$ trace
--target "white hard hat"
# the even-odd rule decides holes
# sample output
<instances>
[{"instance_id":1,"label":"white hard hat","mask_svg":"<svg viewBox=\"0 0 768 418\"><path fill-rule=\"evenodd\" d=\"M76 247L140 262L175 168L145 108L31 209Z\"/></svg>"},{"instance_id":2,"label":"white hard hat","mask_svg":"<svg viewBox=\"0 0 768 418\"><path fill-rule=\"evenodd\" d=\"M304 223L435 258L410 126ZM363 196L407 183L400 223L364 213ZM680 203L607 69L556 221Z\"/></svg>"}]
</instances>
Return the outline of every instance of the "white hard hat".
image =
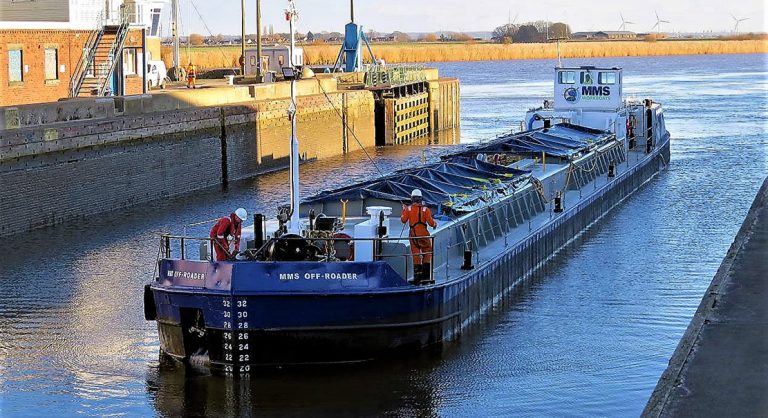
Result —
<instances>
[{"instance_id":1,"label":"white hard hat","mask_svg":"<svg viewBox=\"0 0 768 418\"><path fill-rule=\"evenodd\" d=\"M418 189L414 189L411 194L411 197L422 197L422 192Z\"/></svg>"},{"instance_id":2,"label":"white hard hat","mask_svg":"<svg viewBox=\"0 0 768 418\"><path fill-rule=\"evenodd\" d=\"M247 211L243 208L239 208L235 211L235 215L240 219L244 222L247 218Z\"/></svg>"}]
</instances>

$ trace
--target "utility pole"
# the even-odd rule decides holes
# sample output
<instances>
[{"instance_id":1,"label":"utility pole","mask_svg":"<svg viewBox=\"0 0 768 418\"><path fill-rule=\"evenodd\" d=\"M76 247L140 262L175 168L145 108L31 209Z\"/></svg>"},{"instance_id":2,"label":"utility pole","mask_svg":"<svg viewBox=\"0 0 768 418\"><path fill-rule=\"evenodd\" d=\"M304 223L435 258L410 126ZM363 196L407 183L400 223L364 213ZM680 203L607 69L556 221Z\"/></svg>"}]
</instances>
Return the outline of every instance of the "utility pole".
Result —
<instances>
[{"instance_id":1,"label":"utility pole","mask_svg":"<svg viewBox=\"0 0 768 418\"><path fill-rule=\"evenodd\" d=\"M241 0L241 53L239 61L240 65L241 72L241 76L245 76L245 46L246 42L245 35L246 37L245 28L245 0Z\"/></svg>"},{"instance_id":2,"label":"utility pole","mask_svg":"<svg viewBox=\"0 0 768 418\"><path fill-rule=\"evenodd\" d=\"M177 73L182 68L180 60L180 52L179 29L178 25L179 11L179 0L172 0L172 26L173 48L173 66L177 68Z\"/></svg>"},{"instance_id":3,"label":"utility pole","mask_svg":"<svg viewBox=\"0 0 768 418\"><path fill-rule=\"evenodd\" d=\"M256 5L257 45L257 67L256 71L257 82L263 82L262 65L262 40L261 17L261 0L256 0Z\"/></svg>"}]
</instances>

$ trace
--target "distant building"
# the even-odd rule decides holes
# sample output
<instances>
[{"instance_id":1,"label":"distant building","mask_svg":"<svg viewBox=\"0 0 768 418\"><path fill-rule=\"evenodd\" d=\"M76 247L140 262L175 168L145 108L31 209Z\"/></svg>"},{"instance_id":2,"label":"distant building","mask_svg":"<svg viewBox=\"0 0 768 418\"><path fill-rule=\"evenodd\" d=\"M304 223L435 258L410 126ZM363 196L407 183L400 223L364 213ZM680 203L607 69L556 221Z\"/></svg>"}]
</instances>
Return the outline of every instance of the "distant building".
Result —
<instances>
[{"instance_id":1,"label":"distant building","mask_svg":"<svg viewBox=\"0 0 768 418\"><path fill-rule=\"evenodd\" d=\"M616 40L637 39L637 34L630 31L591 31L589 32L576 32L571 34L571 39L582 40L588 40L592 39L599 40Z\"/></svg>"},{"instance_id":2,"label":"distant building","mask_svg":"<svg viewBox=\"0 0 768 418\"><path fill-rule=\"evenodd\" d=\"M38 0L32 1L0 0L0 106L56 101L63 98L113 94L118 95L141 94L145 88L145 62L151 59L160 59L160 17L166 0Z\"/></svg>"}]
</instances>

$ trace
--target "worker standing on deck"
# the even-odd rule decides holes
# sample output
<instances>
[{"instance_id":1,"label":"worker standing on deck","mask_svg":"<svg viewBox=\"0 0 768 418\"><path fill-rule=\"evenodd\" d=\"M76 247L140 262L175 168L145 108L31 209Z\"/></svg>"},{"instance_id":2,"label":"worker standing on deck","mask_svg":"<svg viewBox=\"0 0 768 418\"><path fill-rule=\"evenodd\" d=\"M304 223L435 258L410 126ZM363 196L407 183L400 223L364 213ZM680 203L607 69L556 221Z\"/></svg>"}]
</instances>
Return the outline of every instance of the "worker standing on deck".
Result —
<instances>
[{"instance_id":1,"label":"worker standing on deck","mask_svg":"<svg viewBox=\"0 0 768 418\"><path fill-rule=\"evenodd\" d=\"M410 246L414 262L414 284L427 283L431 281L431 265L433 248L428 227L436 228L437 224L433 218L431 210L422 204L422 192L418 189L414 189L411 195L411 204L407 206L403 205L401 217L401 222L409 224Z\"/></svg>"},{"instance_id":2,"label":"worker standing on deck","mask_svg":"<svg viewBox=\"0 0 768 418\"><path fill-rule=\"evenodd\" d=\"M228 216L220 218L212 228L209 235L216 254L215 261L225 261L230 259L239 251L242 223L247 217L246 209L240 208Z\"/></svg>"},{"instance_id":3,"label":"worker standing on deck","mask_svg":"<svg viewBox=\"0 0 768 418\"><path fill-rule=\"evenodd\" d=\"M190 62L187 68L187 82L188 80L187 88L196 88L196 66L194 65Z\"/></svg>"}]
</instances>

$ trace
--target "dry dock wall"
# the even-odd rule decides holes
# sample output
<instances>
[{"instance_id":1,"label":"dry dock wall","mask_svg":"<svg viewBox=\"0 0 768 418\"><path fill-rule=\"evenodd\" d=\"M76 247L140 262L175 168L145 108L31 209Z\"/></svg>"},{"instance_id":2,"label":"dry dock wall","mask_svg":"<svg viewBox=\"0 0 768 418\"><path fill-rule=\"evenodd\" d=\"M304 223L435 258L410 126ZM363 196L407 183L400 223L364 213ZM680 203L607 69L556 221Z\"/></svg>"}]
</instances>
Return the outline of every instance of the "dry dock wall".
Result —
<instances>
[{"instance_id":1,"label":"dry dock wall","mask_svg":"<svg viewBox=\"0 0 768 418\"><path fill-rule=\"evenodd\" d=\"M27 108L0 109L4 124L15 124L18 128L0 130L0 236L15 234L204 188L224 185L229 181L240 179L285 166L287 162L290 124L287 120L288 99L252 101L218 106L194 108L178 97L162 94L151 96L136 96L114 101L114 108L105 107L103 100L78 106L52 104L47 108ZM364 146L374 146L374 101L369 91L345 91L303 96L298 99L298 125L302 156L308 159L328 157L341 154L352 148L347 140L351 137L338 115L342 116ZM93 109L89 112L76 114L82 108Z\"/></svg>"}]
</instances>

